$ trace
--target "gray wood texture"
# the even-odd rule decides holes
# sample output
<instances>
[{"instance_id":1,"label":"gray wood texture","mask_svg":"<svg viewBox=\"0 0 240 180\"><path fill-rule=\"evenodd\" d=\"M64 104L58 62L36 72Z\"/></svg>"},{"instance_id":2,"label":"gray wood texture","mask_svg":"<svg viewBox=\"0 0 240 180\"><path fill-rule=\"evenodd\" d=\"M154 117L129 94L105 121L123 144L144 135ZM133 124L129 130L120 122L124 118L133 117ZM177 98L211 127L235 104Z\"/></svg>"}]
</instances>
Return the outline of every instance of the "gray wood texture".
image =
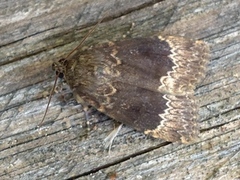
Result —
<instances>
[{"instance_id":1,"label":"gray wood texture","mask_svg":"<svg viewBox=\"0 0 240 180\"><path fill-rule=\"evenodd\" d=\"M45 0L41 1L21 0L17 1L1 0L0 5L0 169L0 179L132 179L235 179L240 179L240 43L240 0L172 0L166 1L154 0L100 0L96 1L82 0ZM198 141L190 145L171 143L149 137L130 128L124 127L115 140L110 153L104 146L103 139L114 129L115 121L94 110L87 124L81 105L77 104L71 96L71 91L67 89L54 94L45 122L41 127L37 129L45 110L49 94L53 84L55 74L51 69L52 62L64 57L80 42L82 38L104 15L104 20L86 41L84 46L89 47L97 43L135 37L146 37L158 33L173 35L184 36L188 38L201 39L209 43L211 50L211 57L206 77L196 91L200 106L199 117L199 122L202 132Z\"/></svg>"}]
</instances>

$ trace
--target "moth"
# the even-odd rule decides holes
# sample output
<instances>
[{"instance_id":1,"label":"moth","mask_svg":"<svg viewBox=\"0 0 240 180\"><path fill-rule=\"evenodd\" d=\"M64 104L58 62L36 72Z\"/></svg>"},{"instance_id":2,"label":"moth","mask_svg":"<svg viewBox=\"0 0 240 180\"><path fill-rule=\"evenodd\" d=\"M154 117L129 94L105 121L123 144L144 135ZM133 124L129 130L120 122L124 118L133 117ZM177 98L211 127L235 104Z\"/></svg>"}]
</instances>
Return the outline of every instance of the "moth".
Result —
<instances>
[{"instance_id":1,"label":"moth","mask_svg":"<svg viewBox=\"0 0 240 180\"><path fill-rule=\"evenodd\" d=\"M198 108L194 95L194 90L204 77L209 57L209 47L205 42L192 40L181 37L156 35L151 37L126 39L121 41L111 42L96 45L86 50L81 51L77 48L65 59L61 59L53 65L58 75L63 75L66 82L72 90L75 98L80 103L84 105L91 105L101 112L116 120L148 135L168 141L173 142L189 143L195 140L199 133L199 127L197 122Z\"/></svg>"}]
</instances>

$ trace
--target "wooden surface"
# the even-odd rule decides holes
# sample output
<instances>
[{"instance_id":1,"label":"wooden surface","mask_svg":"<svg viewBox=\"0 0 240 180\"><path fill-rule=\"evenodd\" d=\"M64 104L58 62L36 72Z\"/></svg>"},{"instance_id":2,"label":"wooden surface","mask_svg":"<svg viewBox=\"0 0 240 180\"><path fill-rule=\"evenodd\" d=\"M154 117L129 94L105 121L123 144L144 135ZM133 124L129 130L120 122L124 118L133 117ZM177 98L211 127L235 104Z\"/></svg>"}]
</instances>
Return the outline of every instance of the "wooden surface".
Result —
<instances>
[{"instance_id":1,"label":"wooden surface","mask_svg":"<svg viewBox=\"0 0 240 180\"><path fill-rule=\"evenodd\" d=\"M0 131L0 179L127 179L235 179L240 179L240 43L240 0L180 0L156 1L144 0L138 1L118 0L102 0L96 1L72 0L32 1L28 0L14 1L0 1ZM127 127L122 129L114 142L110 154L104 146L103 139L114 129L115 121L94 110L87 125L81 105L77 104L71 96L71 92L67 89L54 95L45 122L41 128L37 128L46 108L49 93L54 81L54 73L51 69L52 62L67 55L79 42L88 31L104 14L105 18L94 33L87 39L85 46L89 46L109 40L118 40L125 38L149 36L158 33L182 36L198 39L202 39L209 43L211 50L211 59L208 67L207 76L200 86L196 89L196 95L199 99L200 111L199 123L202 131L199 141L191 145L183 145L175 143L170 143L148 137Z\"/></svg>"}]
</instances>

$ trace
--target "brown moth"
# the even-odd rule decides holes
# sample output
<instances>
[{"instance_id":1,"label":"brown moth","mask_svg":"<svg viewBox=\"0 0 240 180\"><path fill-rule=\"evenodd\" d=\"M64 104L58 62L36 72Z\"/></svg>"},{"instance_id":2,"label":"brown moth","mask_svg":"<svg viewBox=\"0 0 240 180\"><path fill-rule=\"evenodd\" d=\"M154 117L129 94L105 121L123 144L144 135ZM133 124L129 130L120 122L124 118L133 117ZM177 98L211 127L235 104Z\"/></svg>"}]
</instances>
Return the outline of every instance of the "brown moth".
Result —
<instances>
[{"instance_id":1,"label":"brown moth","mask_svg":"<svg viewBox=\"0 0 240 180\"><path fill-rule=\"evenodd\" d=\"M78 47L65 59L60 60L53 65L58 74L63 74L65 80L72 90L76 100L84 105L90 105L114 119L146 134L172 142L190 143L199 135L199 130L197 121L198 109L195 101L194 90L204 77L207 63L209 58L209 47L202 41L197 41L181 37L167 36L159 36L144 38L138 38L106 43L94 46L81 52Z\"/></svg>"}]
</instances>

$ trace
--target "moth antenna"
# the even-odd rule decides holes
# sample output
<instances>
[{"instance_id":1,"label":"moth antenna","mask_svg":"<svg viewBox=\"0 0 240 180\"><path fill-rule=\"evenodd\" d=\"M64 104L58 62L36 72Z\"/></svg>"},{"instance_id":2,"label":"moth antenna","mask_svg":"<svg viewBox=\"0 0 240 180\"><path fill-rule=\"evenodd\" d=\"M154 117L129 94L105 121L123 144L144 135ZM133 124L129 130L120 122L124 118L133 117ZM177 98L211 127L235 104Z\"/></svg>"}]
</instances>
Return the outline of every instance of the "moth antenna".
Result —
<instances>
[{"instance_id":1,"label":"moth antenna","mask_svg":"<svg viewBox=\"0 0 240 180\"><path fill-rule=\"evenodd\" d=\"M104 17L100 19L97 24L95 24L93 28L91 28L89 32L85 35L77 47L74 48L66 57L66 59L75 51L80 47L81 47L81 46L89 36L97 27L103 20L105 16L102 16Z\"/></svg>"},{"instance_id":2,"label":"moth antenna","mask_svg":"<svg viewBox=\"0 0 240 180\"><path fill-rule=\"evenodd\" d=\"M50 104L54 89L55 89L59 75L61 73L58 73L55 78L54 84L52 89L51 90L48 102L44 115L41 121L38 126L41 126L45 118Z\"/></svg>"},{"instance_id":3,"label":"moth antenna","mask_svg":"<svg viewBox=\"0 0 240 180\"><path fill-rule=\"evenodd\" d=\"M67 55L65 59L66 59L75 51L82 45L89 36L97 27L103 20L105 16L105 15L96 23L98 24L95 24L93 28L91 28L89 32L85 35L77 47L76 47ZM47 106L43 117L41 121L38 126L41 126L43 122L44 121L49 107L53 93L53 92L55 88L57 83L57 79L58 79L60 73L58 72L55 78L54 84L50 94Z\"/></svg>"}]
</instances>

